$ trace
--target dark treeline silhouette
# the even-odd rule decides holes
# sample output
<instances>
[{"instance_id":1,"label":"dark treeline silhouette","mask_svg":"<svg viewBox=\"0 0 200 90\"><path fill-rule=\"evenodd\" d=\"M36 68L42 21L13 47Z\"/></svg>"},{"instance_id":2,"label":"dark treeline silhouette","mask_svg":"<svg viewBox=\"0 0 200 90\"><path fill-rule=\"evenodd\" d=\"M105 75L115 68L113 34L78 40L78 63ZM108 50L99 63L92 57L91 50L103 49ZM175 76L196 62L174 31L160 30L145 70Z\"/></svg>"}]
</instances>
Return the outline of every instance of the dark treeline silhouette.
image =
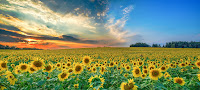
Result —
<instances>
[{"instance_id":1,"label":"dark treeline silhouette","mask_svg":"<svg viewBox=\"0 0 200 90\"><path fill-rule=\"evenodd\" d=\"M142 43L138 42L140 43L131 44L130 47L151 47L151 46L145 43Z\"/></svg>"},{"instance_id":2,"label":"dark treeline silhouette","mask_svg":"<svg viewBox=\"0 0 200 90\"><path fill-rule=\"evenodd\" d=\"M167 48L200 48L200 42L196 42L192 41L191 42L183 41L171 41L173 42L168 42L164 45L161 47ZM131 44L130 47L149 47L151 46L145 43L137 43L135 44ZM159 44L152 44L152 47L160 47L162 46Z\"/></svg>"},{"instance_id":3,"label":"dark treeline silhouette","mask_svg":"<svg viewBox=\"0 0 200 90\"><path fill-rule=\"evenodd\" d=\"M20 50L40 50L42 49L32 48L18 48L15 46L11 46L11 47L7 45L5 46L0 44L0 49L7 49Z\"/></svg>"},{"instance_id":4,"label":"dark treeline silhouette","mask_svg":"<svg viewBox=\"0 0 200 90\"><path fill-rule=\"evenodd\" d=\"M200 42L195 42L191 41L191 42L182 41L174 42L175 41L166 43L165 47L170 48L200 48Z\"/></svg>"}]
</instances>

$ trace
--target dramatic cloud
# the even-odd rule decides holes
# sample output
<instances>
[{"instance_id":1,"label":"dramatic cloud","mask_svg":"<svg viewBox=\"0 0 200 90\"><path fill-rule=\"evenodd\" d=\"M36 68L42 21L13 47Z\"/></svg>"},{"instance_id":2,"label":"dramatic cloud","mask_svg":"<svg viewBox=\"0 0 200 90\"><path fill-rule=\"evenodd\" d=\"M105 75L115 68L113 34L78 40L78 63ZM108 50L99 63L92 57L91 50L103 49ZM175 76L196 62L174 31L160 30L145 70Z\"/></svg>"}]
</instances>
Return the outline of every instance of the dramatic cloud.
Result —
<instances>
[{"instance_id":1,"label":"dramatic cloud","mask_svg":"<svg viewBox=\"0 0 200 90\"><path fill-rule=\"evenodd\" d=\"M123 7L118 5L119 4L113 5L115 1L105 0L77 0L73 1L69 0L0 0L0 30L1 34L0 39L1 43L6 44L6 42L13 43L18 46L20 45L23 46L28 47L28 45L32 44L32 46L38 47L48 45L49 47L44 49L68 48L83 47L111 46L122 46L126 43L129 38L134 37L135 34L131 33L124 28L128 19L130 13L133 9L133 5L129 4L123 5ZM109 9L117 6L122 14L123 15L113 16L119 12L115 12ZM120 0L116 0L116 2L121 2Z\"/></svg>"}]
</instances>

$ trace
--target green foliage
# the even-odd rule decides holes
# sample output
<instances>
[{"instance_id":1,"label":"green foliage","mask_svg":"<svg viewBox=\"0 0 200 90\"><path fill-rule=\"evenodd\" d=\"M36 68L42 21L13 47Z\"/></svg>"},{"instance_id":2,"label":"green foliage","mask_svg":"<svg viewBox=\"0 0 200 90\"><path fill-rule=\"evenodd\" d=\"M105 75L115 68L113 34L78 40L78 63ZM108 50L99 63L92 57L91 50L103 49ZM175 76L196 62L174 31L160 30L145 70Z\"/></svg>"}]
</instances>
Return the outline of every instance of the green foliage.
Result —
<instances>
[{"instance_id":1,"label":"green foliage","mask_svg":"<svg viewBox=\"0 0 200 90\"><path fill-rule=\"evenodd\" d=\"M131 44L130 47L149 47L151 46L145 43L134 43L136 44Z\"/></svg>"}]
</instances>

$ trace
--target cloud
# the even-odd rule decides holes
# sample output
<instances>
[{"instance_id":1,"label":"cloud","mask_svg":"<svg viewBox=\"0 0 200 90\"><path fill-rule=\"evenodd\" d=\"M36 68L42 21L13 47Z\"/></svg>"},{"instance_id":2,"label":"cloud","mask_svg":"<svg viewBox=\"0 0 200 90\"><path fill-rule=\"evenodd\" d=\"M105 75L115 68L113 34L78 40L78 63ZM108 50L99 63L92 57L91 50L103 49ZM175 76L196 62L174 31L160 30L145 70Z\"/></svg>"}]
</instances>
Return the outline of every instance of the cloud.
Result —
<instances>
[{"instance_id":1,"label":"cloud","mask_svg":"<svg viewBox=\"0 0 200 90\"><path fill-rule=\"evenodd\" d=\"M133 6L131 5L127 7L126 7L122 10L123 12L123 17L119 19L115 20L115 18L110 18L105 26L111 35L115 37L114 38L116 41L112 43L116 43L116 45L122 45L118 43L123 43L125 44L127 42L128 38L135 36L133 35L135 34L128 32L130 31L125 30L125 28L124 28L126 23L128 19L129 13L133 10Z\"/></svg>"},{"instance_id":2,"label":"cloud","mask_svg":"<svg viewBox=\"0 0 200 90\"><path fill-rule=\"evenodd\" d=\"M128 38L134 35L124 28L128 19L129 14L133 9L132 5L120 7L123 14L122 18L109 17L110 11L111 13L110 7L111 1L107 0L96 0L92 1L78 0L76 2L69 0L29 0L7 0L3 1L0 1L0 26L2 30L5 39L5 36L18 38L22 40L29 38L37 39L37 41L32 41L28 43L42 45L53 45L45 41L50 40L61 42L61 41L79 43L88 45L89 44L93 44L97 46L100 45L102 46L107 45L121 45L127 42ZM11 42L18 41L20 40L13 39ZM24 41L27 44L26 40ZM58 44L52 44L57 45ZM86 47L88 46L83 46Z\"/></svg>"}]
</instances>

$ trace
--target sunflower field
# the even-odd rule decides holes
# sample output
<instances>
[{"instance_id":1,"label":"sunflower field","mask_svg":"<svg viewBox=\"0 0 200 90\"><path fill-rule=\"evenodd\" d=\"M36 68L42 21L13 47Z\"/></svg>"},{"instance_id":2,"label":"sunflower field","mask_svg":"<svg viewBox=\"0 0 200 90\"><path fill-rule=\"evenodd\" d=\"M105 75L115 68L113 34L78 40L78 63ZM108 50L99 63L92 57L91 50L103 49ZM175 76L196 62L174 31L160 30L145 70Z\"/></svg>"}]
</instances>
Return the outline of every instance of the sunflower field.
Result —
<instances>
[{"instance_id":1,"label":"sunflower field","mask_svg":"<svg viewBox=\"0 0 200 90\"><path fill-rule=\"evenodd\" d=\"M188 48L134 48L113 48L105 47L103 48L87 48L77 49L55 50L0 50L0 89L3 90L68 90L138 90L192 90L200 90L200 49Z\"/></svg>"}]
</instances>

